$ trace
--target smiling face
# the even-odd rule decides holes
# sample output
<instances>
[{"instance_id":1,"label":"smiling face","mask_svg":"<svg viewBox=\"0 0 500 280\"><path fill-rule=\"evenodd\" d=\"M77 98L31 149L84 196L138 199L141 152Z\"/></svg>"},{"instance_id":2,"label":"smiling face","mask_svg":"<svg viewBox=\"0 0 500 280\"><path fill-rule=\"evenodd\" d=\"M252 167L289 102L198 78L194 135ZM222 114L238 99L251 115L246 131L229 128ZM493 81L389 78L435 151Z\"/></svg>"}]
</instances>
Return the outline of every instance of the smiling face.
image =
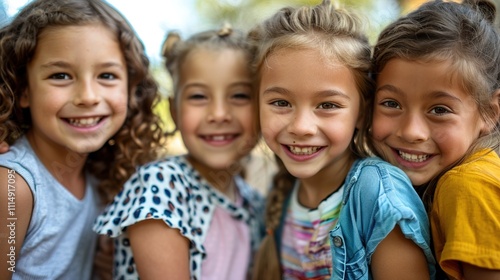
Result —
<instances>
[{"instance_id":1,"label":"smiling face","mask_svg":"<svg viewBox=\"0 0 500 280\"><path fill-rule=\"evenodd\" d=\"M258 138L256 108L252 88L252 81L248 66L248 60L243 51L227 49L223 50L217 50L195 49L187 56L181 68L176 99L174 104L171 103L171 113L181 134L184 143L189 153L189 160L205 178L210 180L219 175L210 172L234 168L240 159L248 154L255 145Z\"/></svg>"},{"instance_id":2,"label":"smiling face","mask_svg":"<svg viewBox=\"0 0 500 280\"><path fill-rule=\"evenodd\" d=\"M349 148L356 127L359 123L360 96L351 71L344 66L336 62L330 63L315 50L290 50L284 49L271 54L262 66L259 98L262 134L268 146L283 162L286 168L293 176L303 179L321 178L328 174L337 174L346 167L353 156Z\"/></svg>"},{"instance_id":3,"label":"smiling face","mask_svg":"<svg viewBox=\"0 0 500 280\"><path fill-rule=\"evenodd\" d=\"M415 186L421 185L428 182L441 171L461 158L485 127L477 106L472 97L461 87L456 75L453 75L449 61L421 63L417 61L408 61L400 59L392 59L386 65L378 76L372 130L376 148L386 160L399 167L408 175Z\"/></svg>"},{"instance_id":4,"label":"smiling face","mask_svg":"<svg viewBox=\"0 0 500 280\"><path fill-rule=\"evenodd\" d=\"M40 34L34 56L27 67L28 81L28 86L21 98L21 107L30 109L33 124L27 135L40 156L54 157L61 151L69 151L85 155L102 147L106 141L114 135L122 125L125 119L127 110L127 75L126 64L120 46L113 33L100 24L80 26L49 27Z\"/></svg>"}]
</instances>

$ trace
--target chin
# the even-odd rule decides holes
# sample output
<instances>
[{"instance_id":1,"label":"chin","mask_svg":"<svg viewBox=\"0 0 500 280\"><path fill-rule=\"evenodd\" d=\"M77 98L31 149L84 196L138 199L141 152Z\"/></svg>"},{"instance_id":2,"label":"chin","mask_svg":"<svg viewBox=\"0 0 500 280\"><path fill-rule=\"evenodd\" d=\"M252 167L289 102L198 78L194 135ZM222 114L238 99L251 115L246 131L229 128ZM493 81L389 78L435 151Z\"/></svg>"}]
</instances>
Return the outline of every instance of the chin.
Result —
<instances>
[{"instance_id":1,"label":"chin","mask_svg":"<svg viewBox=\"0 0 500 280\"><path fill-rule=\"evenodd\" d=\"M75 147L68 147L70 150L76 153L84 155L94 152L95 152L102 148L106 143L107 142L102 142L104 143L90 143L87 145L82 145Z\"/></svg>"}]
</instances>

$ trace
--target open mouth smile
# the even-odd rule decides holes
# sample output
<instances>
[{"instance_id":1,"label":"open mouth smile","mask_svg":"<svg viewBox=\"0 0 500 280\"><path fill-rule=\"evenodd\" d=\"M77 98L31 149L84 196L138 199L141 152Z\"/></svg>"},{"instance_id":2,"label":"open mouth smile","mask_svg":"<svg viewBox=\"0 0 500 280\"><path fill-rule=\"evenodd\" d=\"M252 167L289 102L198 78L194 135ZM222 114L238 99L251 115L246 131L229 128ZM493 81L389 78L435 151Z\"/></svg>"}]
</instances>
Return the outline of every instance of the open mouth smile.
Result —
<instances>
[{"instance_id":1,"label":"open mouth smile","mask_svg":"<svg viewBox=\"0 0 500 280\"><path fill-rule=\"evenodd\" d=\"M225 134L221 135L210 135L200 136L207 141L212 141L216 142L223 141L229 141L235 138L236 138L237 135L235 134Z\"/></svg>"},{"instance_id":2,"label":"open mouth smile","mask_svg":"<svg viewBox=\"0 0 500 280\"><path fill-rule=\"evenodd\" d=\"M417 163L425 161L431 157L430 155L420 154L412 154L404 152L400 150L397 150L397 152L401 158L407 161L411 162L415 162Z\"/></svg>"},{"instance_id":3,"label":"open mouth smile","mask_svg":"<svg viewBox=\"0 0 500 280\"><path fill-rule=\"evenodd\" d=\"M296 155L310 155L315 153L319 150L323 148L321 147L302 147L292 146L288 146L289 151L293 154Z\"/></svg>"},{"instance_id":4,"label":"open mouth smile","mask_svg":"<svg viewBox=\"0 0 500 280\"><path fill-rule=\"evenodd\" d=\"M98 124L102 119L102 117L91 117L87 118L70 118L66 119L68 123L74 126L79 127L92 127Z\"/></svg>"}]
</instances>

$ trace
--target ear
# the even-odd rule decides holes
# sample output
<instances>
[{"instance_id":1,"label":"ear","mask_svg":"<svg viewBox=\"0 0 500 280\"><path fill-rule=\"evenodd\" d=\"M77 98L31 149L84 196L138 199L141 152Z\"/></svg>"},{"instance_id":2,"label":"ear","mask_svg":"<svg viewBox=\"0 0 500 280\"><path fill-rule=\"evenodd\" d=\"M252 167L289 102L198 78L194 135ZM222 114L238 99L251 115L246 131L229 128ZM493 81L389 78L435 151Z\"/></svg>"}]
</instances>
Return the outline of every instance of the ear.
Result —
<instances>
[{"instance_id":1,"label":"ear","mask_svg":"<svg viewBox=\"0 0 500 280\"><path fill-rule=\"evenodd\" d=\"M169 108L170 114L176 128L178 127L178 121L176 103L175 98L169 97L168 102L169 100Z\"/></svg>"},{"instance_id":2,"label":"ear","mask_svg":"<svg viewBox=\"0 0 500 280\"><path fill-rule=\"evenodd\" d=\"M21 109L22 108L29 108L30 106L28 90L27 87L22 93L19 101Z\"/></svg>"},{"instance_id":3,"label":"ear","mask_svg":"<svg viewBox=\"0 0 500 280\"><path fill-rule=\"evenodd\" d=\"M490 105L492 112L492 121L484 124L481 130L481 133L488 133L492 131L499 123L500 117L500 89L497 89L493 94L491 98Z\"/></svg>"}]
</instances>

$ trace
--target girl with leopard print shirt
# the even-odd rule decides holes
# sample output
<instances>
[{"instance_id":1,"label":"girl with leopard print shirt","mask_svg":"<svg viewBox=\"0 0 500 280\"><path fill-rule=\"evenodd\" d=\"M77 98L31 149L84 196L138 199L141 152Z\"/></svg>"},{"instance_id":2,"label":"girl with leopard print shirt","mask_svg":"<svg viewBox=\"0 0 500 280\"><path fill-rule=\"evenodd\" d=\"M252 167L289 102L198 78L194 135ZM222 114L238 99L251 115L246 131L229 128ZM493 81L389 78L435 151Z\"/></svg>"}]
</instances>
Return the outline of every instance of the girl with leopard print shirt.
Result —
<instances>
[{"instance_id":1,"label":"girl with leopard print shirt","mask_svg":"<svg viewBox=\"0 0 500 280\"><path fill-rule=\"evenodd\" d=\"M262 219L263 198L239 176L242 167L240 162L253 148L258 140L259 130L250 64L251 50L248 46L245 34L226 28L221 30L201 32L182 42L175 32L168 35L163 46L163 55L166 59L166 66L173 79L175 93L170 102L171 114L187 150L185 155L168 157L137 168L136 174L131 177L114 200L98 218L94 228L96 232L116 238L114 279L137 279L141 277L149 279L246 279L253 254L259 244L263 226Z\"/></svg>"}]
</instances>

